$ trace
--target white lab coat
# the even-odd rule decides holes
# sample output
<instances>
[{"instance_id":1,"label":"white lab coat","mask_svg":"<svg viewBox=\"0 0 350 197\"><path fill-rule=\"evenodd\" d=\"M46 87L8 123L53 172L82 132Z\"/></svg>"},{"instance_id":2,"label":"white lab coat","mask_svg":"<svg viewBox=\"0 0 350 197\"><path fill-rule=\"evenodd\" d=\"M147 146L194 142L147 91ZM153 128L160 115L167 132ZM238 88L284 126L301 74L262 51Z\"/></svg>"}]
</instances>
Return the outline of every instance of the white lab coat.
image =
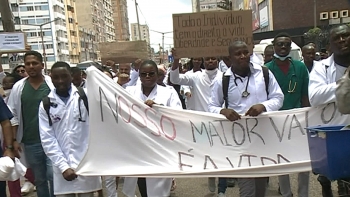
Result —
<instances>
[{"instance_id":1,"label":"white lab coat","mask_svg":"<svg viewBox=\"0 0 350 197\"><path fill-rule=\"evenodd\" d=\"M218 65L218 69L222 72L226 72L227 71L229 67L227 66L223 60L221 60Z\"/></svg>"},{"instance_id":2,"label":"white lab coat","mask_svg":"<svg viewBox=\"0 0 350 197\"><path fill-rule=\"evenodd\" d=\"M143 101L149 100L153 100L155 103L159 104L173 108L182 109L182 105L180 100L176 92L171 89L171 88L158 85L157 84L148 97L143 94L141 85L137 85L135 86L127 86L126 91L130 93L130 94ZM172 182L172 178L146 178L147 188L147 193L149 197L167 197L170 195L170 191ZM126 196L130 197L134 197L138 178L134 177L125 177L123 188L123 192ZM142 158L139 159L142 160Z\"/></svg>"},{"instance_id":3,"label":"white lab coat","mask_svg":"<svg viewBox=\"0 0 350 197\"><path fill-rule=\"evenodd\" d=\"M170 73L170 79L173 84L192 86L192 95L191 100L192 98L195 102L193 103L193 107L191 106L191 110L208 112L208 106L209 100L211 93L212 82L213 82L215 78L212 80L207 76L206 70L201 71L203 72L198 72L186 74L179 74L179 69L175 69L177 70L172 70ZM217 70L216 76L215 77L222 75L221 71Z\"/></svg>"},{"instance_id":4,"label":"white lab coat","mask_svg":"<svg viewBox=\"0 0 350 197\"><path fill-rule=\"evenodd\" d=\"M183 85L181 87L183 90L186 101L186 109L189 110L193 110L195 106L196 100L191 97L189 98L186 97L186 93L191 93L192 95L191 89L192 91L192 87L191 86ZM185 75L190 75L194 73L193 69L185 73ZM196 71L199 72L204 72L202 71Z\"/></svg>"},{"instance_id":5,"label":"white lab coat","mask_svg":"<svg viewBox=\"0 0 350 197\"><path fill-rule=\"evenodd\" d=\"M16 139L18 143L22 143L21 142L23 135L22 113L21 108L22 108L21 99L22 91L25 84L28 78L27 76L26 78L22 79L16 83L14 85L12 89L7 103L14 117L11 120L12 126L18 126L17 134ZM54 88L54 87L49 76L45 75L44 75L46 83L51 90L51 92Z\"/></svg>"},{"instance_id":6,"label":"white lab coat","mask_svg":"<svg viewBox=\"0 0 350 197\"><path fill-rule=\"evenodd\" d=\"M55 90L51 91L48 96L53 104L50 108L50 116L53 124L50 126L47 114L41 102L39 112L39 126L40 136L43 148L47 156L52 161L53 167L54 194L57 195L77 193L86 193L96 191L101 189L101 177L90 177L78 176L78 178L72 181L67 181L63 178L62 173L69 168L76 169L78 165L83 158L87 150L89 141L89 122L88 113L84 105L83 101L79 99L79 94L77 89L72 83L71 95L66 105L55 92ZM79 121L80 115L85 122ZM80 103L81 115L79 112L79 101Z\"/></svg>"},{"instance_id":7,"label":"white lab coat","mask_svg":"<svg viewBox=\"0 0 350 197\"><path fill-rule=\"evenodd\" d=\"M233 109L240 114L244 114L252 106L256 104L263 104L267 111L277 111L282 107L283 103L284 97L283 93L278 84L273 74L269 70L269 83L268 90L269 94L267 96L265 85L262 68L261 65L251 62L251 67L250 67L252 75L251 74L250 78L247 91L251 94L246 98L242 98L242 94L246 87L247 83L248 77L242 78L243 82L237 79L237 86L235 85L234 80L234 76L231 69L229 69L225 72L225 76L230 76L230 79L228 91L228 108ZM209 103L208 107L210 112L215 113L219 113L223 109L224 99L222 84L222 74L214 80L213 85L212 92Z\"/></svg>"},{"instance_id":8,"label":"white lab coat","mask_svg":"<svg viewBox=\"0 0 350 197\"><path fill-rule=\"evenodd\" d=\"M316 106L329 103L336 101L335 93L337 86L336 81L340 78L337 78L336 73L336 66L334 60L334 54L326 59L316 62L315 63L309 77L309 86L308 90L309 94L309 98L311 106Z\"/></svg>"}]
</instances>

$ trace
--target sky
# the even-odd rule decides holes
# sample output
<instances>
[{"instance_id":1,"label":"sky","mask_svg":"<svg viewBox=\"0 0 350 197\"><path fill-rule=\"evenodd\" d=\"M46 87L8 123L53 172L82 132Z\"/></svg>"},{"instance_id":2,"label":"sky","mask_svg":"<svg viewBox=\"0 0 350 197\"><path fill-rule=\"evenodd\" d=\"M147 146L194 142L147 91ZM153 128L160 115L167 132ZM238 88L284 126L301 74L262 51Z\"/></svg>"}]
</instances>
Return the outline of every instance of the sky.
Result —
<instances>
[{"instance_id":1,"label":"sky","mask_svg":"<svg viewBox=\"0 0 350 197\"><path fill-rule=\"evenodd\" d=\"M177 13L191 13L192 11L191 0L137 0L139 8L139 18L140 24L148 24L150 31L150 42L151 46L156 50L154 51L159 51L158 43L162 45L162 34L153 32L151 30L162 32L173 32L172 14ZM135 0L127 0L128 9L129 23L137 23L137 20L135 6ZM173 47L173 33L169 33L164 35L164 46L165 50L169 49L171 44Z\"/></svg>"}]
</instances>

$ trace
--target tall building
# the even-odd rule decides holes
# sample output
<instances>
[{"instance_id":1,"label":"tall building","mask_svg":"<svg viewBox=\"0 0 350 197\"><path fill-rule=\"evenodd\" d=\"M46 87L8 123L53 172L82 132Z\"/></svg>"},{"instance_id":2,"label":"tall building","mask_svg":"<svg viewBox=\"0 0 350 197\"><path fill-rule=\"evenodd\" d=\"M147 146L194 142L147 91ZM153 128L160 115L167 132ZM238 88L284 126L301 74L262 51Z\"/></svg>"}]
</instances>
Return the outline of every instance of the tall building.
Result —
<instances>
[{"instance_id":1,"label":"tall building","mask_svg":"<svg viewBox=\"0 0 350 197\"><path fill-rule=\"evenodd\" d=\"M132 23L131 26L131 35L132 41L143 40L145 40L147 43L147 47L150 58L151 56L150 36L149 29L148 25L143 25L138 25L138 23ZM140 35L139 36L139 32L142 34ZM139 30L139 26L140 26L140 31Z\"/></svg>"},{"instance_id":2,"label":"tall building","mask_svg":"<svg viewBox=\"0 0 350 197\"><path fill-rule=\"evenodd\" d=\"M144 40L148 42L146 43L150 43L150 36L149 29L148 25L141 25L140 23L140 28L141 32L140 30L141 35L139 35L138 23L132 23L131 26L131 31L132 35L131 36L133 41L140 40Z\"/></svg>"},{"instance_id":3,"label":"tall building","mask_svg":"<svg viewBox=\"0 0 350 197\"><path fill-rule=\"evenodd\" d=\"M80 58L80 62L87 61L95 61L99 59L98 56L97 51L98 53L96 34L97 33L92 30L90 30L80 27L79 30L80 43L81 49Z\"/></svg>"},{"instance_id":4,"label":"tall building","mask_svg":"<svg viewBox=\"0 0 350 197\"><path fill-rule=\"evenodd\" d=\"M69 44L68 47L70 54L70 63L74 63L75 64L79 63L80 48L79 37L79 31L77 17L76 11L75 0L65 0L66 24L68 40Z\"/></svg>"},{"instance_id":5,"label":"tall building","mask_svg":"<svg viewBox=\"0 0 350 197\"><path fill-rule=\"evenodd\" d=\"M113 16L114 21L115 33L116 40L121 41L129 41L130 39L129 22L127 8L127 0L112 0Z\"/></svg>"},{"instance_id":6,"label":"tall building","mask_svg":"<svg viewBox=\"0 0 350 197\"><path fill-rule=\"evenodd\" d=\"M106 42L115 40L115 32L113 16L112 4L111 0L91 0L87 1L81 0L75 1L76 5L78 22L79 26L86 29L90 29L96 32L97 40L99 42Z\"/></svg>"},{"instance_id":7,"label":"tall building","mask_svg":"<svg viewBox=\"0 0 350 197\"><path fill-rule=\"evenodd\" d=\"M222 0L192 0L192 11L195 12L212 11L219 10L223 10L217 6L218 3L224 1Z\"/></svg>"},{"instance_id":8,"label":"tall building","mask_svg":"<svg viewBox=\"0 0 350 197\"><path fill-rule=\"evenodd\" d=\"M43 54L46 59L48 69L50 69L52 65L55 61L63 61L70 62L69 46L66 22L66 13L64 0L44 1L40 2L31 0L23 0L19 1L15 0L10 0L10 4L15 21L15 27L16 31L21 31L26 33L27 37L27 43L31 46L32 50L35 50ZM8 56L3 56L1 59L4 69L9 69L8 60ZM3 31L1 19L0 21L0 32ZM45 54L43 53L43 46L45 47ZM43 38L44 42L42 43L41 37ZM43 28L41 33L40 26Z\"/></svg>"}]
</instances>

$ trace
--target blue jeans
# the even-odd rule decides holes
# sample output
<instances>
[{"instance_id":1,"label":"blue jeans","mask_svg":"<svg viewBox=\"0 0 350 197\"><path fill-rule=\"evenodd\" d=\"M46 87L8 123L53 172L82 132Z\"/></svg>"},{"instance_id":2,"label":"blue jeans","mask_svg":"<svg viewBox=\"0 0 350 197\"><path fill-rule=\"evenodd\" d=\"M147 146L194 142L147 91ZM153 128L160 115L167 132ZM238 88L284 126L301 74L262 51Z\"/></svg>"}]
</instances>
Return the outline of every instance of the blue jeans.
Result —
<instances>
[{"instance_id":1,"label":"blue jeans","mask_svg":"<svg viewBox=\"0 0 350 197\"><path fill-rule=\"evenodd\" d=\"M38 144L25 144L24 146L26 159L28 164L31 168L33 172L35 180L35 183L37 191L37 196L40 197L54 197L53 188L53 171L52 164L50 160L46 155L42 147L41 143L36 143Z\"/></svg>"},{"instance_id":2,"label":"blue jeans","mask_svg":"<svg viewBox=\"0 0 350 197\"><path fill-rule=\"evenodd\" d=\"M6 197L6 181L0 181L0 197ZM0 144L0 157L4 156L3 155L2 148Z\"/></svg>"},{"instance_id":3,"label":"blue jeans","mask_svg":"<svg viewBox=\"0 0 350 197\"><path fill-rule=\"evenodd\" d=\"M218 181L218 193L222 193L225 194L227 187L227 178L219 178Z\"/></svg>"}]
</instances>

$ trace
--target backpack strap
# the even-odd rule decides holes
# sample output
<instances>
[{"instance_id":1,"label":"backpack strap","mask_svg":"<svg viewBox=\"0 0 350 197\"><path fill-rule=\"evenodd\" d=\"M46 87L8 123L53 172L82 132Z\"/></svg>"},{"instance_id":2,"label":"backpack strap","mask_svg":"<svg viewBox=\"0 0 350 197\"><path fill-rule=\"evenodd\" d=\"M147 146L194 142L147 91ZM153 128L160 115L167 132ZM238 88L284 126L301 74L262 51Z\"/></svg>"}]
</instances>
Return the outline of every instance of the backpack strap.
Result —
<instances>
[{"instance_id":1,"label":"backpack strap","mask_svg":"<svg viewBox=\"0 0 350 197\"><path fill-rule=\"evenodd\" d=\"M52 122L50 114L50 105L51 107L50 98L47 96L43 98L42 101L44 109L46 111L48 118L50 127L51 125L52 127Z\"/></svg>"},{"instance_id":2,"label":"backpack strap","mask_svg":"<svg viewBox=\"0 0 350 197\"><path fill-rule=\"evenodd\" d=\"M227 110L228 106L228 92L229 84L230 76L225 76L225 71L223 74L222 81L222 85L223 91L224 101L225 107Z\"/></svg>"},{"instance_id":3,"label":"backpack strap","mask_svg":"<svg viewBox=\"0 0 350 197\"><path fill-rule=\"evenodd\" d=\"M262 66L263 75L265 83L265 88L267 96L269 95L268 86L269 88L269 71L268 67L264 66Z\"/></svg>"},{"instance_id":4,"label":"backpack strap","mask_svg":"<svg viewBox=\"0 0 350 197\"><path fill-rule=\"evenodd\" d=\"M83 88L81 87L77 87L79 96L80 101L81 100L83 100L84 105L89 115L89 109L87 97Z\"/></svg>"}]
</instances>

